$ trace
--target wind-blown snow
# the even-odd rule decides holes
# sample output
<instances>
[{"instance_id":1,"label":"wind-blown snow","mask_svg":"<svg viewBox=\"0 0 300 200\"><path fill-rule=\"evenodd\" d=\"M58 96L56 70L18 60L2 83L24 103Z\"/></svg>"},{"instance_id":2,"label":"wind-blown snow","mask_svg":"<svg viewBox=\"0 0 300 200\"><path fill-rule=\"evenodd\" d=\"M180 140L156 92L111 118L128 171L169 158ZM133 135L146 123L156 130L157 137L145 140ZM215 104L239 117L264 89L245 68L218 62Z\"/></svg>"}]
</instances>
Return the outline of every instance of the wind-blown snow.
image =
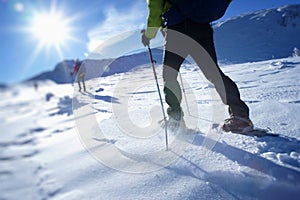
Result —
<instances>
[{"instance_id":1,"label":"wind-blown snow","mask_svg":"<svg viewBox=\"0 0 300 200\"><path fill-rule=\"evenodd\" d=\"M134 122L142 126L152 122L149 113L152 106L160 105L149 65L144 65L132 71L87 81L88 93L84 94L74 92L71 84L57 84L50 82L39 82L38 92L29 84L19 84L0 91L2 97L0 101L1 112L0 119L1 134L0 141L0 199L153 199L285 199L298 199L300 192L300 95L299 88L300 57L281 59L222 66L224 72L237 82L242 96L251 109L251 118L257 127L268 127L282 136L257 138L227 133L221 134L216 138L209 138L215 144L212 149L203 144L210 126L212 102L211 93L214 89L207 81L196 76L197 67L186 63L182 69L182 77L191 83L186 88L187 96L193 91L196 95L196 102L199 107L200 125L199 129L181 130L185 134L191 134L194 138L192 142L186 141L184 136L180 141L186 145L182 154L176 154L176 146L172 146L170 153L176 158L170 165L162 166L153 172L136 174L122 172L106 166L95 159L85 150L81 133L77 134L72 104L79 109L90 105L92 115L96 117L99 126L106 137L101 139L97 134L90 139L96 142L98 150L110 153L104 150L111 146L115 146L128 153L147 152L164 145L163 131L153 140L139 141L120 134L120 127L111 128L113 122L113 106L123 103L121 97L115 95L116 85L127 78L136 77L136 82L143 81L148 85L137 87L137 91L130 91L129 114ZM190 118L183 101L186 120ZM139 156L127 159L143 159ZM108 154L110 160L116 159ZM157 71L162 72L159 65ZM189 105L193 104L189 98ZM159 75L160 85L162 80Z\"/></svg>"}]
</instances>

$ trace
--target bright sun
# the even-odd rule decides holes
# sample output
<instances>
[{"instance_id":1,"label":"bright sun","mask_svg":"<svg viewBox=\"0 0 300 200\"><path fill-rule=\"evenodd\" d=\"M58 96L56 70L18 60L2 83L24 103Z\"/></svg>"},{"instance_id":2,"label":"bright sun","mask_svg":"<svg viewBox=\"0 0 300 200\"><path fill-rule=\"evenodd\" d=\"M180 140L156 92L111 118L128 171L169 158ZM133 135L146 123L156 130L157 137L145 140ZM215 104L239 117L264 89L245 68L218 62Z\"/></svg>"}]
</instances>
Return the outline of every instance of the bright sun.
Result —
<instances>
[{"instance_id":1,"label":"bright sun","mask_svg":"<svg viewBox=\"0 0 300 200\"><path fill-rule=\"evenodd\" d=\"M66 40L70 38L70 27L67 21L62 18L61 15L53 13L50 13L46 14L36 14L36 15L33 20L32 27L31 29L35 36L40 40L41 44L41 45L45 45L47 46L51 45L58 46L62 45Z\"/></svg>"}]
</instances>

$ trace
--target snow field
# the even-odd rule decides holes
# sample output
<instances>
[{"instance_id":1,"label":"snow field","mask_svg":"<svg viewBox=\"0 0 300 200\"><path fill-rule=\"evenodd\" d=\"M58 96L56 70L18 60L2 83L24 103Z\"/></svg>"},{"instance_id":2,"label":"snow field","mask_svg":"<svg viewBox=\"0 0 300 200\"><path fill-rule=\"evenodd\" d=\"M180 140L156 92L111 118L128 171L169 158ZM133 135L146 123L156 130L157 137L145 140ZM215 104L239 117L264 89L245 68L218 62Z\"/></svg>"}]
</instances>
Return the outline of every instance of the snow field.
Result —
<instances>
[{"instance_id":1,"label":"snow field","mask_svg":"<svg viewBox=\"0 0 300 200\"><path fill-rule=\"evenodd\" d=\"M49 82L41 82L37 93L30 84L18 84L0 92L3 97L0 101L1 113L0 161L1 199L17 199L21 196L25 199L284 199L288 193L289 199L298 199L300 189L300 135L299 114L300 110L299 79L300 59L296 57L258 62L222 66L223 71L238 83L242 97L250 107L252 120L257 127L268 127L282 136L260 138L226 133L209 135L210 126L214 118L211 110L213 103L218 101L213 94L214 88L203 78L197 74L197 68L192 64L186 64L181 71L190 107L196 106L196 110L190 110L193 115L189 115L184 100L183 105L187 127L177 132L170 132L170 149L167 153L157 154L157 151L165 152L165 139L163 129L155 127L157 131L153 134L130 132L120 124L123 115L142 129L152 124L154 119L161 118L161 111L154 109L155 113L151 113L153 106L160 108L155 84L149 69L145 66L123 73L87 81L88 93L79 93L69 84L59 85ZM102 130L102 136L92 127L85 127L92 132L81 133L77 121L85 118L73 114L78 110L88 108L87 116L95 118L95 125ZM92 153L105 153L107 160L122 165L123 169L138 167L136 173L128 173L111 167ZM123 158L138 165L132 166L126 162L120 161L110 149L119 149ZM82 138L84 133L89 139L95 151L89 149ZM128 101L128 117L124 113L121 104ZM122 84L125 79L131 80L135 89L131 90L130 83ZM172 159L165 163L156 154L167 160L169 154ZM222 107L222 118L226 117L226 107ZM115 116L117 109L121 109L120 115ZM146 170L150 165L154 169L150 172ZM177 144L184 148L179 151ZM138 85L142 79L144 84ZM199 119L195 120L196 113ZM161 68L157 65L159 73Z\"/></svg>"}]
</instances>

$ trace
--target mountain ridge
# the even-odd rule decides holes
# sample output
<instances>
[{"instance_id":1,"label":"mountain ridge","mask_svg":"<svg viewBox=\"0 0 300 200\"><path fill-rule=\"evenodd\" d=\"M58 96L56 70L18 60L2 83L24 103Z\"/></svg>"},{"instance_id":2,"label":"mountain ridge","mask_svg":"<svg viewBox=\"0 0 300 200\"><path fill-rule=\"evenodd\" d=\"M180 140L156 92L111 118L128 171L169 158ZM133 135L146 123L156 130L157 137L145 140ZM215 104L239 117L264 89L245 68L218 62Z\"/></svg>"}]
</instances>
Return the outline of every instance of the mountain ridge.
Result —
<instances>
[{"instance_id":1,"label":"mountain ridge","mask_svg":"<svg viewBox=\"0 0 300 200\"><path fill-rule=\"evenodd\" d=\"M267 9L239 15L213 25L217 55L220 63L240 63L260 61L281 58L291 56L294 50L300 49L300 42L297 38L300 32L300 4L294 5L287 5L276 8ZM101 76L106 76L127 71L137 66L149 63L149 57L147 51L123 56L113 59L106 59L96 60L89 59L83 60L88 63L87 78L89 79ZM33 81L49 79L57 83L69 83L74 81L74 77L69 76L75 60L66 60L59 63L55 66L54 70L42 73L29 79L29 81ZM155 59L159 65L162 61L162 49L153 49Z\"/></svg>"}]
</instances>

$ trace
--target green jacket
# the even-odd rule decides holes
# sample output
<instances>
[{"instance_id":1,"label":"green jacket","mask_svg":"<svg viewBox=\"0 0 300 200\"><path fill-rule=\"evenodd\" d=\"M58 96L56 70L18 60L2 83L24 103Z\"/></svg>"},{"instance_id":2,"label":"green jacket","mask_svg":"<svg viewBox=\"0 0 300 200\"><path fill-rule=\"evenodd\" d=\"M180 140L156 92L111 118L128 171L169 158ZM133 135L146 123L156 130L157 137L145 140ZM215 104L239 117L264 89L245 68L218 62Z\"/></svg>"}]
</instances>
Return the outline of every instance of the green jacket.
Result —
<instances>
[{"instance_id":1,"label":"green jacket","mask_svg":"<svg viewBox=\"0 0 300 200\"><path fill-rule=\"evenodd\" d=\"M163 13L164 13L171 7L170 3L166 2L166 0L147 0L149 13L148 17L146 33L145 32L146 37L151 39L155 38L157 32L164 22L162 17Z\"/></svg>"}]
</instances>

